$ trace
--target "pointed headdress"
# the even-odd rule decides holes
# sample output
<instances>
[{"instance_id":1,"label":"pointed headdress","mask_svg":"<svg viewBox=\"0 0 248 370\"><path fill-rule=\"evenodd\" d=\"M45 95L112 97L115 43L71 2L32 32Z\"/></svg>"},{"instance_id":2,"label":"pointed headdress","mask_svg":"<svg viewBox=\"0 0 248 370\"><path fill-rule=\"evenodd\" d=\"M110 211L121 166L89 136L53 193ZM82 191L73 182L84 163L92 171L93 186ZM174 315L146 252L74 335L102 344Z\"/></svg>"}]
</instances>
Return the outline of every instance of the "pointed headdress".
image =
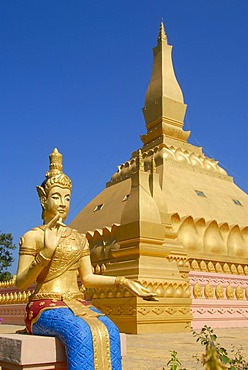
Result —
<instances>
[{"instance_id":1,"label":"pointed headdress","mask_svg":"<svg viewBox=\"0 0 248 370\"><path fill-rule=\"evenodd\" d=\"M45 196L46 197L51 187L55 186L59 186L67 188L72 189L72 183L69 177L63 173L62 156L63 155L59 152L57 148L55 148L52 152L49 157L50 163L49 170L50 171L46 172L46 178L41 185L36 187L40 199Z\"/></svg>"}]
</instances>

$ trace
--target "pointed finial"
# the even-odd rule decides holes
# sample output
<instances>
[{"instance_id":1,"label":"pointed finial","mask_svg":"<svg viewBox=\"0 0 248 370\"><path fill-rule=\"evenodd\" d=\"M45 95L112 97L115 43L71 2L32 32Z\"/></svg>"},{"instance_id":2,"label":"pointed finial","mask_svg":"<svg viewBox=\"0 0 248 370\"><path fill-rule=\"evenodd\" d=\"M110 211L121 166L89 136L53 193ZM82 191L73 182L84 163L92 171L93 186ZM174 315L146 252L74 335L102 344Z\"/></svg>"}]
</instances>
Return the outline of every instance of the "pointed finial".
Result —
<instances>
[{"instance_id":1,"label":"pointed finial","mask_svg":"<svg viewBox=\"0 0 248 370\"><path fill-rule=\"evenodd\" d=\"M158 41L162 41L163 40L167 41L167 36L166 36L164 27L163 18L161 17L160 27L160 31L158 37Z\"/></svg>"}]
</instances>

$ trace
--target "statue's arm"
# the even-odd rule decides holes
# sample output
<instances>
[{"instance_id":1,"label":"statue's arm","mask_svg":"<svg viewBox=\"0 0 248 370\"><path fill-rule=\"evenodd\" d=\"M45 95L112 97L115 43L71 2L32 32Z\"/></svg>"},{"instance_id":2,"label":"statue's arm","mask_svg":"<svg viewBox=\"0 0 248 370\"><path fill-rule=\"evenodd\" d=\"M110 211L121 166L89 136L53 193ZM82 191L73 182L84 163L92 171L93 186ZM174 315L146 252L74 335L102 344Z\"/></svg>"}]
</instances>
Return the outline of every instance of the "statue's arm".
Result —
<instances>
[{"instance_id":1,"label":"statue's arm","mask_svg":"<svg viewBox=\"0 0 248 370\"><path fill-rule=\"evenodd\" d=\"M133 295L138 296L146 300L157 300L154 293L151 293L148 289L144 288L141 284L135 281L119 276L118 277L110 276L96 275L92 273L92 268L89 254L88 256L83 256L79 270L80 276L81 279L85 288L96 288L102 286L115 286L125 288L130 291Z\"/></svg>"},{"instance_id":2,"label":"statue's arm","mask_svg":"<svg viewBox=\"0 0 248 370\"><path fill-rule=\"evenodd\" d=\"M92 271L92 267L90 257L90 255L85 255L87 256L82 257L79 269L80 278L82 281L83 285L87 288L102 286L114 286L116 282L116 277L110 276L95 275Z\"/></svg>"},{"instance_id":3,"label":"statue's arm","mask_svg":"<svg viewBox=\"0 0 248 370\"><path fill-rule=\"evenodd\" d=\"M19 256L18 271L17 269L16 284L17 288L21 289L25 289L29 287L35 283L37 277L46 265L38 262L37 260L39 245L41 237L39 230L33 229L28 232L21 238L20 243Z\"/></svg>"},{"instance_id":4,"label":"statue's arm","mask_svg":"<svg viewBox=\"0 0 248 370\"><path fill-rule=\"evenodd\" d=\"M156 295L152 293L146 288L142 286L139 282L128 279L124 277L118 276L119 277L109 276L97 275L93 274L88 246L88 243L84 249L85 255L81 259L79 270L80 277L85 288L96 288L100 286L115 286L125 288L131 292L132 294L140 297L146 300L157 300Z\"/></svg>"}]
</instances>

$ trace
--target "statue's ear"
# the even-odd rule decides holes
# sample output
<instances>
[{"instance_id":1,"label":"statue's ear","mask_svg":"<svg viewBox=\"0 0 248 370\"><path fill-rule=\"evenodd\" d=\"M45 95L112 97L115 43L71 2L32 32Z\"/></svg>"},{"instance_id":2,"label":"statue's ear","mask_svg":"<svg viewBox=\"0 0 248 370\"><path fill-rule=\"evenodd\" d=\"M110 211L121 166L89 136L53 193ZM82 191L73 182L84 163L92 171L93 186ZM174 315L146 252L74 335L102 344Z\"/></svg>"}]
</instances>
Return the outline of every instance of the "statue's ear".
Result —
<instances>
[{"instance_id":1,"label":"statue's ear","mask_svg":"<svg viewBox=\"0 0 248 370\"><path fill-rule=\"evenodd\" d=\"M44 208L44 204L46 199L46 193L43 187L39 186L36 186L36 189L38 193L42 207Z\"/></svg>"}]
</instances>

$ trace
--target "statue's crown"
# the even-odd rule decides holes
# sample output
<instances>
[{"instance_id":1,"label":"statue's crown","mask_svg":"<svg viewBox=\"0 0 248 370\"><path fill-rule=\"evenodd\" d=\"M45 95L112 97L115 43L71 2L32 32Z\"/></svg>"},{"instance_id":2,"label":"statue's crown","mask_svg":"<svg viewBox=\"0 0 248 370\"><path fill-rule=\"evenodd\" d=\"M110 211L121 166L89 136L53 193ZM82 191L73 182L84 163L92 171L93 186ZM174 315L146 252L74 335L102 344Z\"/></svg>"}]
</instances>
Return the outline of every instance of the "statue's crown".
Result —
<instances>
[{"instance_id":1,"label":"statue's crown","mask_svg":"<svg viewBox=\"0 0 248 370\"><path fill-rule=\"evenodd\" d=\"M62 154L60 153L59 152L57 148L55 148L49 156L50 163L49 170L46 174L46 178L50 178L50 177L62 174L63 172L62 158Z\"/></svg>"},{"instance_id":2,"label":"statue's crown","mask_svg":"<svg viewBox=\"0 0 248 370\"><path fill-rule=\"evenodd\" d=\"M72 188L72 183L69 177L63 173L62 156L63 155L59 152L57 148L55 148L52 152L49 157L50 162L49 171L45 174L46 178L44 181L41 186L36 187L40 198L48 193L51 187L56 186L60 186L68 188L71 190Z\"/></svg>"}]
</instances>

